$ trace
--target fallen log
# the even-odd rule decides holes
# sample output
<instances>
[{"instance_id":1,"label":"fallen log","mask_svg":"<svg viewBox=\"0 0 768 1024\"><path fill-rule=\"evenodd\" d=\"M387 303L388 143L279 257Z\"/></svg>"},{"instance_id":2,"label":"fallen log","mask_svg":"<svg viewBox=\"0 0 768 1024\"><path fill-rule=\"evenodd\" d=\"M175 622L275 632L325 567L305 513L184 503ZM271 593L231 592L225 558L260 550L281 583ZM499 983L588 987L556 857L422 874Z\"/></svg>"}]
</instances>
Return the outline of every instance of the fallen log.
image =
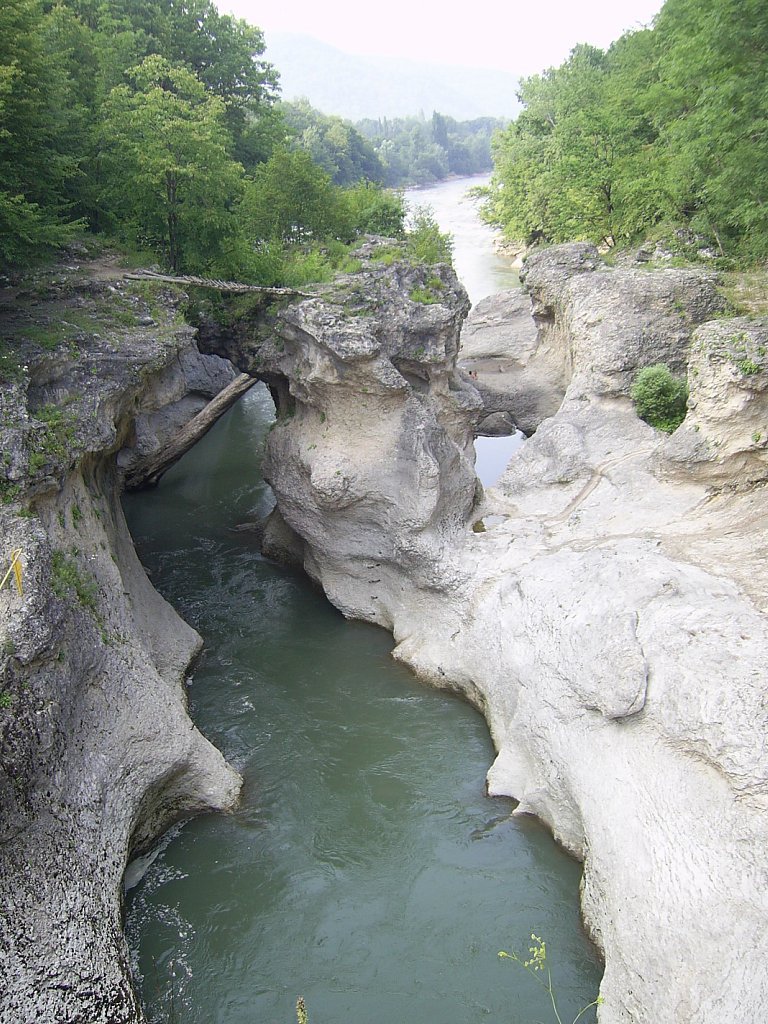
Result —
<instances>
[{"instance_id":1,"label":"fallen log","mask_svg":"<svg viewBox=\"0 0 768 1024\"><path fill-rule=\"evenodd\" d=\"M205 435L228 409L257 382L257 378L243 372L224 388L195 416L190 420L162 450L142 460L133 466L126 475L125 482L126 489L135 490L156 486L163 474L173 465Z\"/></svg>"},{"instance_id":2,"label":"fallen log","mask_svg":"<svg viewBox=\"0 0 768 1024\"><path fill-rule=\"evenodd\" d=\"M212 289L224 292L241 293L261 293L271 295L283 295L298 296L306 298L317 298L315 294L287 287L276 287L252 285L238 282L204 278L189 275L175 276L147 270L126 273L125 277L130 280L146 280Z\"/></svg>"}]
</instances>

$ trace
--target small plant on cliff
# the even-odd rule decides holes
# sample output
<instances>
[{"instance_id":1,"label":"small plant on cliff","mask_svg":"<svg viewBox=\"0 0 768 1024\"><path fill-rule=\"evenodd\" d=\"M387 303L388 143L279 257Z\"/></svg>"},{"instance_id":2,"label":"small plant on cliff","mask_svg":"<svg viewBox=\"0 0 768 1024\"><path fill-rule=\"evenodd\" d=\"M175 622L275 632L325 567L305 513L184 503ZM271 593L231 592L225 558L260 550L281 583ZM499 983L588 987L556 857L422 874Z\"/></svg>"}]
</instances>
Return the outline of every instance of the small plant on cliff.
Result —
<instances>
[{"instance_id":1,"label":"small plant on cliff","mask_svg":"<svg viewBox=\"0 0 768 1024\"><path fill-rule=\"evenodd\" d=\"M510 953L501 950L498 954L499 959L508 959L518 964L537 981L549 996L553 1014L557 1024L563 1024L558 1007L546 951L546 941L532 933L530 938L533 944L529 948L530 959L525 960L514 950ZM603 998L598 995L595 999L580 1009L570 1024L576 1024L588 1010L601 1004Z\"/></svg>"},{"instance_id":2,"label":"small plant on cliff","mask_svg":"<svg viewBox=\"0 0 768 1024\"><path fill-rule=\"evenodd\" d=\"M752 376L757 374L761 371L761 366L753 360L748 358L745 358L738 361L736 364L741 373L746 376Z\"/></svg>"},{"instance_id":3,"label":"small plant on cliff","mask_svg":"<svg viewBox=\"0 0 768 1024\"><path fill-rule=\"evenodd\" d=\"M642 369L637 375L631 387L631 396L634 402L638 416L655 428L671 433L680 425L685 417L688 394L687 386L684 381L674 377L668 367L662 363Z\"/></svg>"},{"instance_id":4,"label":"small plant on cliff","mask_svg":"<svg viewBox=\"0 0 768 1024\"><path fill-rule=\"evenodd\" d=\"M428 288L416 287L409 292L409 297L412 302L420 304L435 304L440 302L440 296Z\"/></svg>"},{"instance_id":5,"label":"small plant on cliff","mask_svg":"<svg viewBox=\"0 0 768 1024\"><path fill-rule=\"evenodd\" d=\"M441 302L444 294L444 286L439 277L431 276L425 280L423 287L414 287L411 291L409 296L411 301L424 304L432 304Z\"/></svg>"},{"instance_id":6,"label":"small plant on cliff","mask_svg":"<svg viewBox=\"0 0 768 1024\"><path fill-rule=\"evenodd\" d=\"M6 505L12 503L20 494L22 489L20 485L4 479L0 479L0 505Z\"/></svg>"},{"instance_id":7,"label":"small plant on cliff","mask_svg":"<svg viewBox=\"0 0 768 1024\"><path fill-rule=\"evenodd\" d=\"M88 574L80 571L74 561L62 551L58 550L53 552L51 564L52 588L58 597L64 598L71 594L75 595L82 607L92 611L96 609L97 588L95 580Z\"/></svg>"},{"instance_id":8,"label":"small plant on cliff","mask_svg":"<svg viewBox=\"0 0 768 1024\"><path fill-rule=\"evenodd\" d=\"M36 411L35 418L43 425L34 436L33 443L36 449L30 453L29 466L31 472L36 472L44 466L54 462L63 462L68 459L74 447L76 438L76 419L73 411L53 404L49 404Z\"/></svg>"},{"instance_id":9,"label":"small plant on cliff","mask_svg":"<svg viewBox=\"0 0 768 1024\"><path fill-rule=\"evenodd\" d=\"M26 367L23 366L20 354L16 350L13 343L4 338L0 338L0 379L9 382L20 380L23 378Z\"/></svg>"},{"instance_id":10,"label":"small plant on cliff","mask_svg":"<svg viewBox=\"0 0 768 1024\"><path fill-rule=\"evenodd\" d=\"M418 262L427 264L452 263L453 241L450 234L441 232L433 213L429 207L419 207L414 214L412 225L406 236L406 248L409 255Z\"/></svg>"}]
</instances>

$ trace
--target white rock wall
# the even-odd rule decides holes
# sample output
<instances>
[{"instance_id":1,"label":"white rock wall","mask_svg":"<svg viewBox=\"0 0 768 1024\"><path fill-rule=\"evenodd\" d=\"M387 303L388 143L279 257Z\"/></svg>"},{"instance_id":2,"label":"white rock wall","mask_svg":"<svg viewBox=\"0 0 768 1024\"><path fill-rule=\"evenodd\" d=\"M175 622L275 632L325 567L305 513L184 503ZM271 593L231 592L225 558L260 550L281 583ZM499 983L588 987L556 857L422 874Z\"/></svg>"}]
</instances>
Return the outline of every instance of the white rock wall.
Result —
<instances>
[{"instance_id":1,"label":"white rock wall","mask_svg":"<svg viewBox=\"0 0 768 1024\"><path fill-rule=\"evenodd\" d=\"M767 908L766 648L768 625L745 572L729 571L765 540L765 524L756 524L756 491L730 502L731 536L722 542L723 509L692 472L667 481L655 474L666 438L638 420L626 396L634 368L664 360L686 365L693 328L720 306L710 275L679 272L603 271L585 246L574 252L551 251L527 271L535 311L568 341L571 379L563 406L524 446L482 504L464 469L466 434L459 419L433 410L451 396L452 346L446 347L446 371L427 370L416 354L390 405L379 392L394 368L391 344L377 350L385 365L354 362L354 388L334 386L351 372L346 355L303 322L301 361L291 368L292 327L285 330L284 372L297 402L291 416L272 433L270 467L281 513L304 544L306 566L344 613L390 626L398 643L394 654L432 684L460 690L485 712L499 754L489 773L489 790L519 799L518 813L535 813L584 864L583 909L588 926L606 956L601 1023L667 1024L762 1020L768 1008ZM381 341L386 321L359 327ZM719 516L717 544L707 516ZM471 530L480 515L486 519L486 533ZM764 566L755 563L751 576L765 578Z\"/></svg>"}]
</instances>

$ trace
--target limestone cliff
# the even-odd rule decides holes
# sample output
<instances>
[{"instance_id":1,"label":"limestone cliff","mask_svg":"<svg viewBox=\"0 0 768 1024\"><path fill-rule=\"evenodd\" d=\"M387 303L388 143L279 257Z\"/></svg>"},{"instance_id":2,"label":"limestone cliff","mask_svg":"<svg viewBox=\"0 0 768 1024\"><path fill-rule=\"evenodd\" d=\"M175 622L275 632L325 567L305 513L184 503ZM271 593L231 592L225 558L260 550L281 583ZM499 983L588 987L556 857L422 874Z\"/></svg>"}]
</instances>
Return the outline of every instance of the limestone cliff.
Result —
<instances>
[{"instance_id":1,"label":"limestone cliff","mask_svg":"<svg viewBox=\"0 0 768 1024\"><path fill-rule=\"evenodd\" d=\"M298 560L345 614L382 624L394 632L397 656L432 684L459 691L485 712L497 749L488 789L519 799L518 813L536 813L584 864L583 914L606 959L600 1021L651 1024L761 1020L768 998L765 879L768 820L764 649L768 636L765 552L766 324L725 320L712 274L689 271L609 270L590 246L549 249L527 263L528 300L515 299L519 359L504 355L510 414L524 408L530 437L496 487L483 494L472 469L472 434L490 389L484 368L477 387L455 367L467 298L448 267L413 267L372 242L361 253L362 269L297 302L282 301L222 326L201 316L200 346L269 383L279 415L268 441L266 469L279 505L265 533L268 550ZM24 595L0 591L2 774L0 860L3 1021L137 1021L120 928L120 882L126 859L176 816L233 803L239 780L187 719L181 680L200 640L154 592L134 554L117 499L122 470L162 441L168 425L182 421L232 374L198 353L169 293L146 290L97 273L75 282L65 272L37 294L17 295L13 338L30 336L20 362L1 349L4 473L0 513L7 550L22 549L25 568ZM670 439L638 420L627 395L635 369L661 360L690 375L691 403L686 423ZM40 341L40 324L76 325L85 302L90 327Z\"/></svg>"},{"instance_id":2,"label":"limestone cliff","mask_svg":"<svg viewBox=\"0 0 768 1024\"><path fill-rule=\"evenodd\" d=\"M131 287L103 267L66 267L6 296L2 322L1 375L3 478L0 492L3 575L13 549L22 552L23 595L8 585L0 593L0 974L0 1020L10 1022L134 1022L141 1016L131 984L121 920L122 876L130 850L143 847L179 816L234 804L240 779L187 717L183 679L201 639L155 591L136 557L119 504L118 451L145 450L157 434L159 409L172 424L206 401L231 374L231 368L197 353L192 330L178 318L178 297L169 291Z\"/></svg>"},{"instance_id":3,"label":"limestone cliff","mask_svg":"<svg viewBox=\"0 0 768 1024\"><path fill-rule=\"evenodd\" d=\"M389 626L396 637L396 655L433 684L459 690L485 711L498 751L488 788L519 799L518 813L537 814L584 864L584 918L606 957L601 1022L759 1020L768 1003L765 870L768 833L764 648L768 637L763 490L765 401L762 327L705 323L723 311L712 274L695 271L609 270L589 246L550 249L528 262L526 279L536 333L524 332L527 368L543 353L540 371L563 396L557 414L543 420L482 504L467 463L468 432L480 409L472 385L455 374L456 334L462 303L443 270L435 304L416 313L406 304L410 327L380 299L360 318L331 295L288 308L271 325L278 340L261 365L280 396L281 420L270 438L268 464L281 518L279 536L344 613ZM748 454L750 488L711 491L694 457L638 419L627 394L636 368L663 361L696 377L690 431L710 439L704 466L717 468L717 479L740 477ZM742 366L709 354L706 373L700 364L721 329L744 332ZM748 421L728 429L715 422L721 392ZM471 529L482 513L486 532Z\"/></svg>"}]
</instances>

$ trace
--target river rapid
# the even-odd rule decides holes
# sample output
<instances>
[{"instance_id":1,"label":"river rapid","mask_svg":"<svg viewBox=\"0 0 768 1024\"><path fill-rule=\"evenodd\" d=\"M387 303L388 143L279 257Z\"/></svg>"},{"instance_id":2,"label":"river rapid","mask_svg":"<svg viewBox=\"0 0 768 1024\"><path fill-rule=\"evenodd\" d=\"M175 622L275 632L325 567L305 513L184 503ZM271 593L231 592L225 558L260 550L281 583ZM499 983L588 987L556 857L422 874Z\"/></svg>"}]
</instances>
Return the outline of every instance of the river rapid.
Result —
<instances>
[{"instance_id":1,"label":"river rapid","mask_svg":"<svg viewBox=\"0 0 768 1024\"><path fill-rule=\"evenodd\" d=\"M580 867L562 852L536 820L511 818L512 801L486 798L483 779L494 754L485 723L474 710L454 697L428 690L390 658L392 638L379 628L346 621L302 575L265 561L252 534L238 527L267 513L273 499L260 474L261 453L274 411L266 389L258 385L150 492L125 497L126 514L140 555L156 586L205 637L206 649L189 684L193 719L244 775L243 803L233 815L200 817L175 828L143 862L129 869L126 925L137 981L150 1021L192 1024L291 1024L297 996L305 997L311 1024L473 1024L487 1019L518 1024L552 1019L547 994L520 967L496 956L500 949L528 950L530 932L545 937L564 1021L595 997L601 971L577 913ZM418 191L419 201L433 205L438 221L474 179ZM477 237L472 226L468 244L455 228L456 263L465 266ZM495 274L473 293L475 299L499 286ZM501 259L490 248L476 251L478 263Z\"/></svg>"}]
</instances>

